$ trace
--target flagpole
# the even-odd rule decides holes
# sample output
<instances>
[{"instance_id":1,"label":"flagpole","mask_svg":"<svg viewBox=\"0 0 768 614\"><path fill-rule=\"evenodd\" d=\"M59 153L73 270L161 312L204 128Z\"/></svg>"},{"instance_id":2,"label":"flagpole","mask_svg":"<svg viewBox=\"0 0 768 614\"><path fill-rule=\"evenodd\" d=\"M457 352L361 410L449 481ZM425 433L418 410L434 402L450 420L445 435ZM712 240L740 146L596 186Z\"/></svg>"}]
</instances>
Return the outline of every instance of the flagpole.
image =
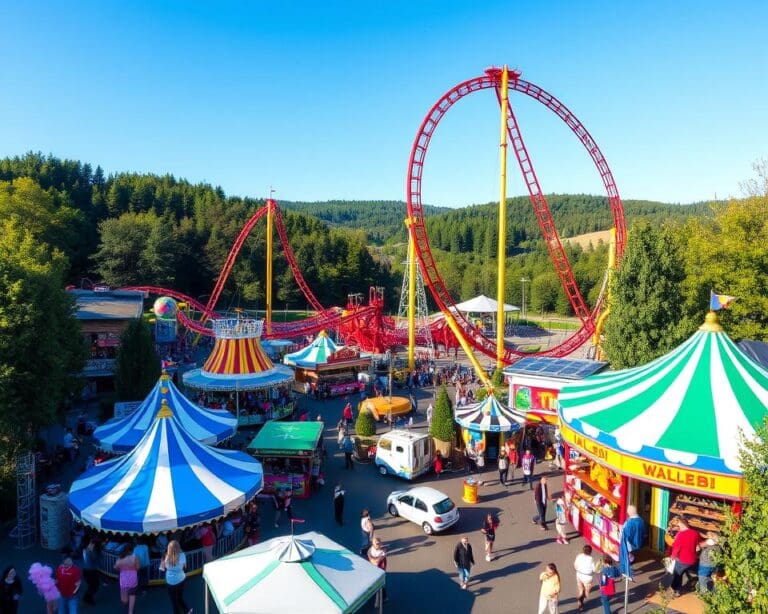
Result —
<instances>
[{"instance_id":1,"label":"flagpole","mask_svg":"<svg viewBox=\"0 0 768 614\"><path fill-rule=\"evenodd\" d=\"M629 580L628 576L625 575L624 580L625 578L625 583L624 606L624 610L625 614L627 614L628 610L629 588Z\"/></svg>"}]
</instances>

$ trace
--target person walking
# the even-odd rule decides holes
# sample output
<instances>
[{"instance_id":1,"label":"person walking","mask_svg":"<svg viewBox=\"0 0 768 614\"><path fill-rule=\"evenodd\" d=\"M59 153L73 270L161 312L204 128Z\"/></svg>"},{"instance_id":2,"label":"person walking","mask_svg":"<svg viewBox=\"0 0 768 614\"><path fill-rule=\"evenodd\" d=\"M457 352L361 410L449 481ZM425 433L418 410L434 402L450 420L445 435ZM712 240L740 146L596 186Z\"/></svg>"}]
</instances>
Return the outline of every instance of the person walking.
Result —
<instances>
[{"instance_id":1,"label":"person walking","mask_svg":"<svg viewBox=\"0 0 768 614\"><path fill-rule=\"evenodd\" d=\"M427 408L426 413L427 422L428 426L428 429L431 428L432 419L433 413L433 407L432 403L430 403Z\"/></svg>"},{"instance_id":2,"label":"person walking","mask_svg":"<svg viewBox=\"0 0 768 614\"><path fill-rule=\"evenodd\" d=\"M353 419L353 415L352 404L347 400L343 410L343 417L346 424L347 430L351 426Z\"/></svg>"},{"instance_id":3,"label":"person walking","mask_svg":"<svg viewBox=\"0 0 768 614\"><path fill-rule=\"evenodd\" d=\"M364 508L361 513L361 520L360 524L361 530L361 546L360 550L361 556L366 556L366 554L371 545L374 535L374 531L375 529L368 509Z\"/></svg>"},{"instance_id":4,"label":"person walking","mask_svg":"<svg viewBox=\"0 0 768 614\"><path fill-rule=\"evenodd\" d=\"M477 450L476 459L475 458L476 465L476 469L478 473L481 477L484 472L485 468L485 453L483 449L479 449L481 450Z\"/></svg>"},{"instance_id":5,"label":"person walking","mask_svg":"<svg viewBox=\"0 0 768 614\"><path fill-rule=\"evenodd\" d=\"M91 539L86 542L82 552L82 571L87 587L83 597L83 602L89 605L95 605L95 595L98 591L100 585L99 570L98 572L99 562L99 556L98 543L96 539Z\"/></svg>"},{"instance_id":6,"label":"person walking","mask_svg":"<svg viewBox=\"0 0 768 614\"><path fill-rule=\"evenodd\" d=\"M496 530L501 522L492 514L488 512L482 526L481 531L485 537L485 560L489 563L493 558L493 546L496 535Z\"/></svg>"},{"instance_id":7,"label":"person walking","mask_svg":"<svg viewBox=\"0 0 768 614\"><path fill-rule=\"evenodd\" d=\"M117 561L114 567L118 574L120 593L120 599L122 604L127 607L128 614L133 614L135 606L137 588L138 586L138 576L139 562L133 551L133 544L127 544Z\"/></svg>"},{"instance_id":8,"label":"person walking","mask_svg":"<svg viewBox=\"0 0 768 614\"><path fill-rule=\"evenodd\" d=\"M456 546L453 554L454 564L458 571L461 588L466 590L470 577L471 567L475 564L472 547L469 542L468 537L464 536Z\"/></svg>"},{"instance_id":9,"label":"person walking","mask_svg":"<svg viewBox=\"0 0 768 614\"><path fill-rule=\"evenodd\" d=\"M535 456L532 454L530 449L526 449L522 457L521 462L523 474L523 483L529 485L529 489L533 489L533 477L535 461Z\"/></svg>"},{"instance_id":10,"label":"person walking","mask_svg":"<svg viewBox=\"0 0 768 614\"><path fill-rule=\"evenodd\" d=\"M443 464L442 455L438 449L435 453L435 457L433 462L434 466L434 470L437 477L439 479L441 474L443 471Z\"/></svg>"},{"instance_id":11,"label":"person walking","mask_svg":"<svg viewBox=\"0 0 768 614\"><path fill-rule=\"evenodd\" d=\"M509 460L506 454L506 452L503 448L499 450L498 461L499 481L504 487L508 487L507 481L507 477L509 466Z\"/></svg>"},{"instance_id":12,"label":"person walking","mask_svg":"<svg viewBox=\"0 0 768 614\"><path fill-rule=\"evenodd\" d=\"M576 572L577 594L577 611L583 611L585 601L588 599L593 581L593 575L595 571L595 563L592 557L592 548L589 544L582 547L582 552L576 556L573 567Z\"/></svg>"},{"instance_id":13,"label":"person walking","mask_svg":"<svg viewBox=\"0 0 768 614\"><path fill-rule=\"evenodd\" d=\"M172 540L168 544L167 550L160 563L160 571L165 572L165 577L172 608L172 614L192 614L192 608L187 607L183 594L184 587L186 576L185 572L186 564L186 557L176 540Z\"/></svg>"},{"instance_id":14,"label":"person walking","mask_svg":"<svg viewBox=\"0 0 768 614\"><path fill-rule=\"evenodd\" d=\"M73 562L70 555L65 556L61 565L59 565L56 571L56 583L60 594L59 603L59 614L77 614L78 596L77 594L81 584L82 576L81 571Z\"/></svg>"},{"instance_id":15,"label":"person walking","mask_svg":"<svg viewBox=\"0 0 768 614\"><path fill-rule=\"evenodd\" d=\"M346 433L342 444L342 448L344 452L345 458L345 469L354 470L354 465L352 457L355 447L352 438Z\"/></svg>"},{"instance_id":16,"label":"person walking","mask_svg":"<svg viewBox=\"0 0 768 614\"><path fill-rule=\"evenodd\" d=\"M20 580L17 574L15 567L9 566L4 569L0 583L0 613L5 614L16 614L18 611L18 604L23 592L23 588Z\"/></svg>"},{"instance_id":17,"label":"person walking","mask_svg":"<svg viewBox=\"0 0 768 614\"><path fill-rule=\"evenodd\" d=\"M278 489L276 493L272 495L275 512L274 523L274 527L277 528L279 527L279 523L284 506L284 497L282 489Z\"/></svg>"},{"instance_id":18,"label":"person walking","mask_svg":"<svg viewBox=\"0 0 768 614\"><path fill-rule=\"evenodd\" d=\"M613 559L606 554L603 559L603 566L600 572L599 581L600 598L603 609L603 614L611 614L610 600L616 593L616 589L615 585L616 581L621 578L621 574Z\"/></svg>"},{"instance_id":19,"label":"person walking","mask_svg":"<svg viewBox=\"0 0 768 614\"><path fill-rule=\"evenodd\" d=\"M559 614L559 596L561 589L560 577L555 563L549 563L539 577L541 584L538 614Z\"/></svg>"},{"instance_id":20,"label":"person walking","mask_svg":"<svg viewBox=\"0 0 768 614\"><path fill-rule=\"evenodd\" d=\"M534 499L537 511L537 515L532 518L533 524L540 524L542 530L547 530L546 511L549 494L547 479L546 477L542 477L534 489Z\"/></svg>"},{"instance_id":21,"label":"person walking","mask_svg":"<svg viewBox=\"0 0 768 614\"><path fill-rule=\"evenodd\" d=\"M683 574L697 564L697 550L701 540L698 532L688 526L687 522L681 515L676 518L678 530L673 542L670 556L675 561L672 573L672 578L670 587L676 594L680 593L682 586L682 578Z\"/></svg>"},{"instance_id":22,"label":"person walking","mask_svg":"<svg viewBox=\"0 0 768 614\"><path fill-rule=\"evenodd\" d=\"M387 552L379 538L375 537L372 542L372 544L367 553L367 557L370 563L382 570L386 573L387 565ZM388 601L386 585L384 585L381 596L383 601Z\"/></svg>"},{"instance_id":23,"label":"person walking","mask_svg":"<svg viewBox=\"0 0 768 614\"><path fill-rule=\"evenodd\" d=\"M507 482L511 485L515 478L515 471L519 464L520 460L516 445L511 439L506 442L506 452L508 459L509 472L507 476Z\"/></svg>"},{"instance_id":24,"label":"person walking","mask_svg":"<svg viewBox=\"0 0 768 614\"><path fill-rule=\"evenodd\" d=\"M569 543L567 538L566 529L567 525L566 504L562 497L558 497L555 502L555 526L557 534L556 542L565 545Z\"/></svg>"},{"instance_id":25,"label":"person walking","mask_svg":"<svg viewBox=\"0 0 768 614\"><path fill-rule=\"evenodd\" d=\"M342 487L341 483L337 482L334 488L333 496L334 512L334 517L336 522L339 526L343 526L343 518L345 491Z\"/></svg>"},{"instance_id":26,"label":"person walking","mask_svg":"<svg viewBox=\"0 0 768 614\"><path fill-rule=\"evenodd\" d=\"M150 556L149 547L144 538L140 538L134 545L134 554L139 562L138 579L138 587L142 595L146 593L146 588L149 584Z\"/></svg>"},{"instance_id":27,"label":"person walking","mask_svg":"<svg viewBox=\"0 0 768 614\"><path fill-rule=\"evenodd\" d=\"M716 568L715 557L720 549L717 536L709 533L709 537L699 544L700 549L698 569L697 573L698 579L698 588L701 593L711 592L713 587L712 576Z\"/></svg>"},{"instance_id":28,"label":"person walking","mask_svg":"<svg viewBox=\"0 0 768 614\"><path fill-rule=\"evenodd\" d=\"M465 454L467 462L467 469L468 473L477 473L477 463L476 465L477 454L473 445L472 446L470 442L467 446L465 450Z\"/></svg>"}]
</instances>

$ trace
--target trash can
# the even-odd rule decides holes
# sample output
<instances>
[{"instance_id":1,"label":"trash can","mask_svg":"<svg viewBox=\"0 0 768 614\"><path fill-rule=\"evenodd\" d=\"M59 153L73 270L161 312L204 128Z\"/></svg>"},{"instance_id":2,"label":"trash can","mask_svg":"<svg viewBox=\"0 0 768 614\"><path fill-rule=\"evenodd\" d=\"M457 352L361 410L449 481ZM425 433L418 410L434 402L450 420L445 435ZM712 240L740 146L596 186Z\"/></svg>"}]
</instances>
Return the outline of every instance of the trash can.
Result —
<instances>
[{"instance_id":1,"label":"trash can","mask_svg":"<svg viewBox=\"0 0 768 614\"><path fill-rule=\"evenodd\" d=\"M476 504L478 501L478 481L473 478L469 478L464 480L463 485L464 486L462 500L467 503L472 504Z\"/></svg>"}]
</instances>

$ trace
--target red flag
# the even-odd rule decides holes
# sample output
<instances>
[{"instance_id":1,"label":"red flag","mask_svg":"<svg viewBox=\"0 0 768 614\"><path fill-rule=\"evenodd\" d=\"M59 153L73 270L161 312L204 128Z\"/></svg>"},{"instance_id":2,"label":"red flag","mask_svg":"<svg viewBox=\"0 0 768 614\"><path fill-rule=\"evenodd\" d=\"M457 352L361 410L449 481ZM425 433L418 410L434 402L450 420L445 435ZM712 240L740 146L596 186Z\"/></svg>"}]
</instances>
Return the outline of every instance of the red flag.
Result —
<instances>
[{"instance_id":1,"label":"red flag","mask_svg":"<svg viewBox=\"0 0 768 614\"><path fill-rule=\"evenodd\" d=\"M294 523L305 523L305 519L291 518L291 522Z\"/></svg>"}]
</instances>

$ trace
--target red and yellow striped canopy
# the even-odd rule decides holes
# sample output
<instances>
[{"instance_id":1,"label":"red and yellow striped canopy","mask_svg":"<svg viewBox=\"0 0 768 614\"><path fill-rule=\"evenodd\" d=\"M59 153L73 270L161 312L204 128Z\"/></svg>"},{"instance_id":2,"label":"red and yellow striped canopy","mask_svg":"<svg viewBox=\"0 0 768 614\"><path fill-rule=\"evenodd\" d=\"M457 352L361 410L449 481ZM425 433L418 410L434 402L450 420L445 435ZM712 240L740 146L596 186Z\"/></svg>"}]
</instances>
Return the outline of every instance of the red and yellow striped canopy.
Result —
<instances>
[{"instance_id":1,"label":"red and yellow striped canopy","mask_svg":"<svg viewBox=\"0 0 768 614\"><path fill-rule=\"evenodd\" d=\"M220 375L243 375L260 373L272 369L274 364L263 352L258 337L252 338L217 338L213 350L203 366L203 372Z\"/></svg>"}]
</instances>

